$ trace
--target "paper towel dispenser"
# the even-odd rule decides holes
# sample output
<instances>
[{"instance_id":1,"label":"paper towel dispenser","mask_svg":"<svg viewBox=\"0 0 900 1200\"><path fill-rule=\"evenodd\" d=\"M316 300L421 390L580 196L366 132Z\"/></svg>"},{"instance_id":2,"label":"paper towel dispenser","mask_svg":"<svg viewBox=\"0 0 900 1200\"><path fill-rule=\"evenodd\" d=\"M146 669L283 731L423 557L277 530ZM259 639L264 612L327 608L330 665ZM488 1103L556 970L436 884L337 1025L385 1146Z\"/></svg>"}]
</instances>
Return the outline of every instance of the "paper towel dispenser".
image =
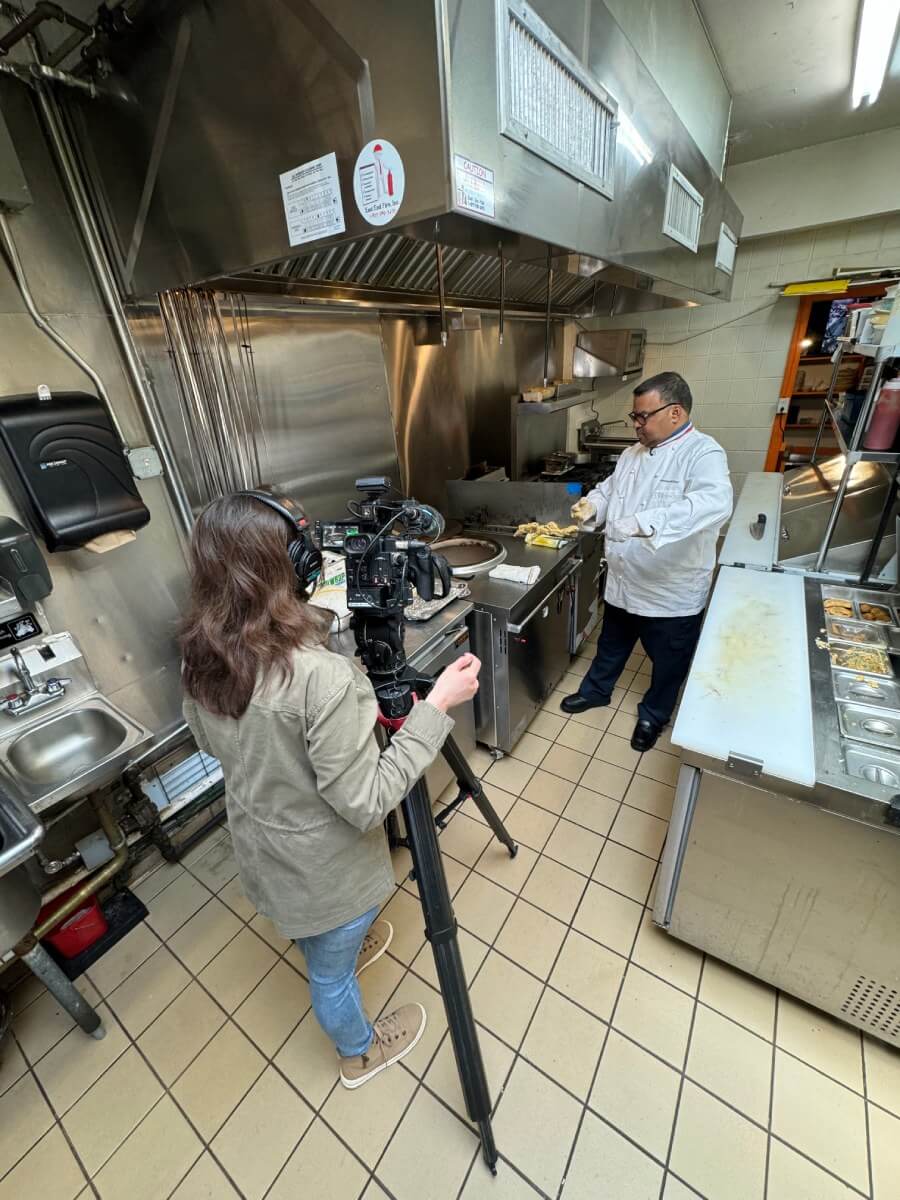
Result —
<instances>
[{"instance_id":1,"label":"paper towel dispenser","mask_svg":"<svg viewBox=\"0 0 900 1200\"><path fill-rule=\"evenodd\" d=\"M25 494L39 530L50 552L76 548L106 533L142 528L151 518L137 490L124 450L104 404L96 397L82 392L60 392L48 397L31 394L11 396L0 399L0 438L16 480Z\"/></svg>"}]
</instances>

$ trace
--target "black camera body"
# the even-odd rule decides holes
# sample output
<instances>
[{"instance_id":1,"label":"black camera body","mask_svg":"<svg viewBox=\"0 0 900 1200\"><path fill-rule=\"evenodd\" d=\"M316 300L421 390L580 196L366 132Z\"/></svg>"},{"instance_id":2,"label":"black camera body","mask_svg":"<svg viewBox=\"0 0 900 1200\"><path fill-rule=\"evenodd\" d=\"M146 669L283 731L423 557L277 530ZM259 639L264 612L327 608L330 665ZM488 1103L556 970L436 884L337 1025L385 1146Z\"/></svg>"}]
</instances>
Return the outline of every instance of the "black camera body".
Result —
<instances>
[{"instance_id":1,"label":"black camera body","mask_svg":"<svg viewBox=\"0 0 900 1200\"><path fill-rule=\"evenodd\" d=\"M342 554L346 559L347 603L360 657L371 674L397 676L406 665L403 650L403 611L413 600L413 589L425 601L435 598L435 581L440 582L439 598L448 595L452 575L444 557L432 552L430 544L420 538L438 538L443 531L443 519L435 509L410 499L387 499L393 485L386 477L368 477L357 480L355 485L362 498L347 505L352 517L331 522L317 522L316 533L320 548Z\"/></svg>"}]
</instances>

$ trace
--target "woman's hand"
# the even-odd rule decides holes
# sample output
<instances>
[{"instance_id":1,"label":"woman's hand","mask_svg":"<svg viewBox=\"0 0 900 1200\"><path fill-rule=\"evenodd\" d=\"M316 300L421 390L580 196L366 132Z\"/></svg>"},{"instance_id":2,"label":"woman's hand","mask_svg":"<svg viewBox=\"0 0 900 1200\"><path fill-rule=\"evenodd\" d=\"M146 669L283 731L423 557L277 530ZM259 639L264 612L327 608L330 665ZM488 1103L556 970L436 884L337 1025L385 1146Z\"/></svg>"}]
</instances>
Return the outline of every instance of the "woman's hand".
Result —
<instances>
[{"instance_id":1,"label":"woman's hand","mask_svg":"<svg viewBox=\"0 0 900 1200\"><path fill-rule=\"evenodd\" d=\"M448 665L439 676L427 698L429 703L445 713L451 709L472 699L478 690L478 676L481 666L480 660L473 654L467 653Z\"/></svg>"}]
</instances>

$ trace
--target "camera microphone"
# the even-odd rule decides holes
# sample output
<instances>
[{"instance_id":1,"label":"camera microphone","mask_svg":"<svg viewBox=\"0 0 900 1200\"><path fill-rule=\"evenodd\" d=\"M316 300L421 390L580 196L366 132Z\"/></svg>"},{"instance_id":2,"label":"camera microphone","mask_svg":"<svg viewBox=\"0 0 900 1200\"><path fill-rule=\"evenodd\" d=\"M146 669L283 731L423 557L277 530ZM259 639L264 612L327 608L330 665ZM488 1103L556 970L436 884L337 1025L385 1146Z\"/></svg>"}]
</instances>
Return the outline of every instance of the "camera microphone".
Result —
<instances>
[{"instance_id":1,"label":"camera microphone","mask_svg":"<svg viewBox=\"0 0 900 1200\"><path fill-rule=\"evenodd\" d=\"M406 506L406 513L410 523L415 525L422 535L437 540L443 534L445 527L444 517L438 510L429 505L417 503L413 503Z\"/></svg>"}]
</instances>

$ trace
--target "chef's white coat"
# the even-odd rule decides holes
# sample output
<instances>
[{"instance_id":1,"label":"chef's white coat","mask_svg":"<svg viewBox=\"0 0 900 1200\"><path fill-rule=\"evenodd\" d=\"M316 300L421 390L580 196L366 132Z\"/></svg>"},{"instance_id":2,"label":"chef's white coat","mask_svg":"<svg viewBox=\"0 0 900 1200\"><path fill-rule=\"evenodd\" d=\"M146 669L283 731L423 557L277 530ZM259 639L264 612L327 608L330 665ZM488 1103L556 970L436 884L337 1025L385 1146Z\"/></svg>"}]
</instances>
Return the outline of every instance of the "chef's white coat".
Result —
<instances>
[{"instance_id":1,"label":"chef's white coat","mask_svg":"<svg viewBox=\"0 0 900 1200\"><path fill-rule=\"evenodd\" d=\"M732 513L733 497L726 455L716 441L688 424L652 450L638 444L622 453L614 473L586 496L596 510L596 519L587 527L605 526L608 568L605 600L636 615L655 617L688 616L702 611L710 589L719 530Z\"/></svg>"}]
</instances>

